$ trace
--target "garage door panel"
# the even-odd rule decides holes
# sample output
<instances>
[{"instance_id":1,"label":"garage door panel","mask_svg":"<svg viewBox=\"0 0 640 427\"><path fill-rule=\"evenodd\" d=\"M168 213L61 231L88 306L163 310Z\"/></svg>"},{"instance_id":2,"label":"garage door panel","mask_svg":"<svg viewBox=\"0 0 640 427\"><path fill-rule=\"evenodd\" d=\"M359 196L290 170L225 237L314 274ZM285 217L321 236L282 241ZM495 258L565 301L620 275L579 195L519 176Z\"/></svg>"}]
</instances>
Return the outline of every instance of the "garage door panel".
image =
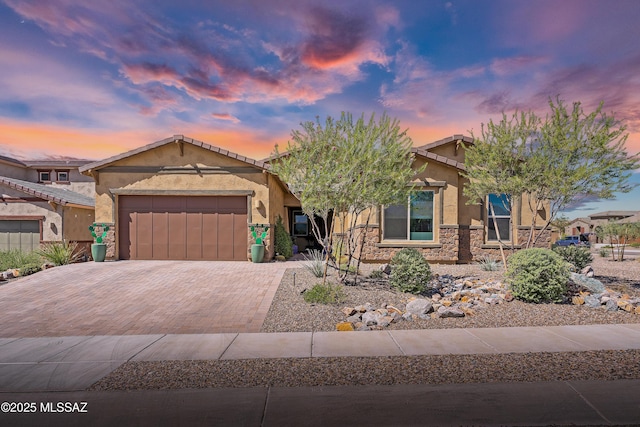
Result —
<instances>
[{"instance_id":1,"label":"garage door panel","mask_svg":"<svg viewBox=\"0 0 640 427\"><path fill-rule=\"evenodd\" d=\"M30 252L39 248L40 240L40 222L37 220L0 220L0 251L6 251L14 249L18 249L26 252Z\"/></svg>"},{"instance_id":2,"label":"garage door panel","mask_svg":"<svg viewBox=\"0 0 640 427\"><path fill-rule=\"evenodd\" d=\"M186 213L182 212L177 213L172 213L168 214L168 246L169 248L168 259L186 259L186 245L187 241L186 236Z\"/></svg>"},{"instance_id":3,"label":"garage door panel","mask_svg":"<svg viewBox=\"0 0 640 427\"><path fill-rule=\"evenodd\" d=\"M219 229L218 214L214 213L202 214L202 258L208 260L223 259L218 257L220 256L222 250L219 246Z\"/></svg>"},{"instance_id":4,"label":"garage door panel","mask_svg":"<svg viewBox=\"0 0 640 427\"><path fill-rule=\"evenodd\" d=\"M120 257L124 259L180 259L203 260L246 260L247 230L247 197L205 196L121 196L119 200L120 242Z\"/></svg>"}]
</instances>

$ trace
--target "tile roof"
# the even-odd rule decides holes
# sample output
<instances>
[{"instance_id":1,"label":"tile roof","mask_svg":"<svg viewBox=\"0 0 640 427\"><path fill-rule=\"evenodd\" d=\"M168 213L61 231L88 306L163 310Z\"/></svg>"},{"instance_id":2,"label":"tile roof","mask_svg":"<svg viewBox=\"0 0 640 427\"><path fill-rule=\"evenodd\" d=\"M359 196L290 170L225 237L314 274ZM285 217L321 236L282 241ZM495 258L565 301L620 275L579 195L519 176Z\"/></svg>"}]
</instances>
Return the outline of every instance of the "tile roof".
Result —
<instances>
[{"instance_id":1,"label":"tile roof","mask_svg":"<svg viewBox=\"0 0 640 427\"><path fill-rule=\"evenodd\" d=\"M38 167L64 167L77 168L86 164L93 162L93 160L81 159L57 160L24 160L23 162L26 166L31 168Z\"/></svg>"},{"instance_id":2,"label":"tile roof","mask_svg":"<svg viewBox=\"0 0 640 427\"><path fill-rule=\"evenodd\" d=\"M0 176L0 185L4 185L15 190L23 192L32 196L39 197L43 199L63 205L77 205L91 208L95 207L95 199L66 189L11 178Z\"/></svg>"},{"instance_id":3,"label":"tile roof","mask_svg":"<svg viewBox=\"0 0 640 427\"><path fill-rule=\"evenodd\" d=\"M85 172L89 170L97 170L117 161L130 157L167 144L177 142L183 142L235 159L261 169L265 170L269 170L269 165L261 161L255 160L203 142L186 137L182 135L173 135L175 136L149 144L127 152L116 155L106 159L83 165L79 169L80 172Z\"/></svg>"},{"instance_id":4,"label":"tile roof","mask_svg":"<svg viewBox=\"0 0 640 427\"><path fill-rule=\"evenodd\" d=\"M416 154L425 158L433 160L453 167L459 170L464 171L466 170L464 164L464 163L451 159L450 158L433 153L422 147L412 148L412 153Z\"/></svg>"},{"instance_id":5,"label":"tile roof","mask_svg":"<svg viewBox=\"0 0 640 427\"><path fill-rule=\"evenodd\" d=\"M464 135L460 134L457 134L450 136L437 141L432 142L415 148L421 149L428 150L459 140L469 143L473 143L473 139L469 136Z\"/></svg>"}]
</instances>

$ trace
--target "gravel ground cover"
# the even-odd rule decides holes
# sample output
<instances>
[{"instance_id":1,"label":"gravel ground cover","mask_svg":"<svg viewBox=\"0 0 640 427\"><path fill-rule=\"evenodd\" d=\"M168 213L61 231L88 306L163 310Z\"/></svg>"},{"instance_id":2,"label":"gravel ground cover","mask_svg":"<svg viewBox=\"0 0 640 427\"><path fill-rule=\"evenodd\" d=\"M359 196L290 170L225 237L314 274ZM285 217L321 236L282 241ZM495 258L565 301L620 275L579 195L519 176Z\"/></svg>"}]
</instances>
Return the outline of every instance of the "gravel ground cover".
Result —
<instances>
[{"instance_id":1,"label":"gravel ground cover","mask_svg":"<svg viewBox=\"0 0 640 427\"><path fill-rule=\"evenodd\" d=\"M383 309L387 303L402 310L413 295L395 292L387 286L363 285L344 287L346 298L342 303L334 305L308 304L303 300L302 292L320 281L305 269L289 269L285 274L262 327L262 332L334 331L337 323L344 321L346 317L340 310L347 305L351 307L368 303ZM393 330L400 329L484 328L488 327L545 326L626 323L640 323L640 316L622 312L607 312L603 310L567 304L530 304L515 300L509 303L488 306L483 310L476 311L476 315L462 318L449 318L393 322L387 329ZM596 255L592 264L596 277L612 290L634 296L640 295L640 262L632 259L616 262L601 258ZM446 265L432 264L432 273L442 275L449 274L457 278L466 277L474 277L483 280L503 280L503 271L488 272L481 270L478 265ZM361 270L365 275L379 266L366 264ZM335 281L335 275L331 275L329 280Z\"/></svg>"},{"instance_id":2,"label":"gravel ground cover","mask_svg":"<svg viewBox=\"0 0 640 427\"><path fill-rule=\"evenodd\" d=\"M301 386L478 383L491 382L640 379L640 350L617 351L557 352L429 356L312 358L192 361L128 362L92 386L89 390L139 390L226 387ZM284 276L262 328L263 332L310 331L333 331L337 322L343 321L345 316L340 310L343 306L369 303L379 306L390 304L403 308L411 295L396 293L387 287L374 285L346 287L347 300L334 306L306 304L300 293L319 281L304 269L289 269ZM640 316L623 312L610 313L603 310L565 304L530 304L515 301L488 307L471 317L420 320L390 324L389 329L502 327L621 323L640 323ZM600 258L596 255L592 264L597 278L613 290L635 296L640 295L640 262L632 259L619 263ZM439 274L450 274L456 277L474 277L484 280L503 280L502 272L484 272L476 265L432 265L432 272ZM378 266L368 265L363 268L365 274Z\"/></svg>"}]
</instances>

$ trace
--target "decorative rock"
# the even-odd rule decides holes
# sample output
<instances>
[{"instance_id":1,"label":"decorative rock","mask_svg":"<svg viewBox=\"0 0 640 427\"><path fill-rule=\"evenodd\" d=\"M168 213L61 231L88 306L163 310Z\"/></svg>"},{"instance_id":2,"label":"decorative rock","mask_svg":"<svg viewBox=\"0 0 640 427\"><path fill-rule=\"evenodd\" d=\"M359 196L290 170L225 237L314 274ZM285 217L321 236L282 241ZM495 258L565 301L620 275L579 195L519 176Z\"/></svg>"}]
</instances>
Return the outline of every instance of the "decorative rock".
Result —
<instances>
[{"instance_id":1,"label":"decorative rock","mask_svg":"<svg viewBox=\"0 0 640 427\"><path fill-rule=\"evenodd\" d=\"M359 315L355 315L347 317L346 321L354 324L361 321L362 320L361 315L357 314Z\"/></svg>"},{"instance_id":2,"label":"decorative rock","mask_svg":"<svg viewBox=\"0 0 640 427\"><path fill-rule=\"evenodd\" d=\"M597 308L601 306L600 300L595 296L591 295L589 295L584 297L584 303L589 307L593 308Z\"/></svg>"},{"instance_id":3,"label":"decorative rock","mask_svg":"<svg viewBox=\"0 0 640 427\"><path fill-rule=\"evenodd\" d=\"M386 308L389 313L393 313L394 312L400 315L402 314L402 311L395 307L391 305L386 305Z\"/></svg>"},{"instance_id":4,"label":"decorative rock","mask_svg":"<svg viewBox=\"0 0 640 427\"><path fill-rule=\"evenodd\" d=\"M504 295L503 299L508 302L510 302L514 300L515 299L511 291L507 291Z\"/></svg>"},{"instance_id":5,"label":"decorative rock","mask_svg":"<svg viewBox=\"0 0 640 427\"><path fill-rule=\"evenodd\" d=\"M581 305L585 304L585 301L583 297L581 296L575 296L573 297L572 298L572 304L577 305Z\"/></svg>"},{"instance_id":6,"label":"decorative rock","mask_svg":"<svg viewBox=\"0 0 640 427\"><path fill-rule=\"evenodd\" d=\"M636 306L634 310L635 314L640 315L640 306Z\"/></svg>"},{"instance_id":7,"label":"decorative rock","mask_svg":"<svg viewBox=\"0 0 640 427\"><path fill-rule=\"evenodd\" d=\"M594 271L592 266L590 265L586 265L580 272L580 274L590 278L594 276Z\"/></svg>"},{"instance_id":8,"label":"decorative rock","mask_svg":"<svg viewBox=\"0 0 640 427\"><path fill-rule=\"evenodd\" d=\"M382 264L379 268L379 270L385 274L390 275L391 273L391 266L388 264Z\"/></svg>"},{"instance_id":9,"label":"decorative rock","mask_svg":"<svg viewBox=\"0 0 640 427\"><path fill-rule=\"evenodd\" d=\"M377 325L380 315L372 311L369 312L365 312L362 316L362 322L367 326Z\"/></svg>"},{"instance_id":10,"label":"decorative rock","mask_svg":"<svg viewBox=\"0 0 640 427\"><path fill-rule=\"evenodd\" d=\"M362 326L359 327L355 330L360 331L370 331L371 329L370 327L362 325Z\"/></svg>"},{"instance_id":11,"label":"decorative rock","mask_svg":"<svg viewBox=\"0 0 640 427\"><path fill-rule=\"evenodd\" d=\"M336 325L336 330L339 331L354 331L354 328L352 323L348 322L341 322Z\"/></svg>"},{"instance_id":12,"label":"decorative rock","mask_svg":"<svg viewBox=\"0 0 640 427\"><path fill-rule=\"evenodd\" d=\"M620 300L617 302L617 306L621 309L628 312L632 312L634 309L633 305L632 304L625 300Z\"/></svg>"},{"instance_id":13,"label":"decorative rock","mask_svg":"<svg viewBox=\"0 0 640 427\"><path fill-rule=\"evenodd\" d=\"M429 312L433 309L433 305L431 301L424 299L416 299L411 301L406 305L406 309L407 313L416 314L416 315L425 314Z\"/></svg>"},{"instance_id":14,"label":"decorative rock","mask_svg":"<svg viewBox=\"0 0 640 427\"><path fill-rule=\"evenodd\" d=\"M618 306L616 300L612 299L610 299L606 302L605 306L606 310L612 312L614 312L618 310Z\"/></svg>"},{"instance_id":15,"label":"decorative rock","mask_svg":"<svg viewBox=\"0 0 640 427\"><path fill-rule=\"evenodd\" d=\"M444 307L444 306L439 308L437 314L438 312L439 317L443 318L456 317L464 317L465 313L461 310L455 307Z\"/></svg>"},{"instance_id":16,"label":"decorative rock","mask_svg":"<svg viewBox=\"0 0 640 427\"><path fill-rule=\"evenodd\" d=\"M474 310L471 308L464 307L460 307L460 310L467 316L473 316L476 314Z\"/></svg>"},{"instance_id":17,"label":"decorative rock","mask_svg":"<svg viewBox=\"0 0 640 427\"><path fill-rule=\"evenodd\" d=\"M571 273L570 278L572 282L585 288L594 293L601 293L605 291L605 288L603 283L596 279L589 277L585 275L575 273Z\"/></svg>"},{"instance_id":18,"label":"decorative rock","mask_svg":"<svg viewBox=\"0 0 640 427\"><path fill-rule=\"evenodd\" d=\"M439 293L434 293L436 294L432 295L431 299L435 302L436 302L440 301L442 297Z\"/></svg>"},{"instance_id":19,"label":"decorative rock","mask_svg":"<svg viewBox=\"0 0 640 427\"><path fill-rule=\"evenodd\" d=\"M351 316L355 314L356 314L357 311L354 308L350 307L344 307L341 311L347 316Z\"/></svg>"},{"instance_id":20,"label":"decorative rock","mask_svg":"<svg viewBox=\"0 0 640 427\"><path fill-rule=\"evenodd\" d=\"M413 316L412 314L407 312L402 315L402 319L407 321L411 321L413 320Z\"/></svg>"},{"instance_id":21,"label":"decorative rock","mask_svg":"<svg viewBox=\"0 0 640 427\"><path fill-rule=\"evenodd\" d=\"M389 316L384 316L378 320L378 326L385 327L389 326L393 321L393 318Z\"/></svg>"}]
</instances>

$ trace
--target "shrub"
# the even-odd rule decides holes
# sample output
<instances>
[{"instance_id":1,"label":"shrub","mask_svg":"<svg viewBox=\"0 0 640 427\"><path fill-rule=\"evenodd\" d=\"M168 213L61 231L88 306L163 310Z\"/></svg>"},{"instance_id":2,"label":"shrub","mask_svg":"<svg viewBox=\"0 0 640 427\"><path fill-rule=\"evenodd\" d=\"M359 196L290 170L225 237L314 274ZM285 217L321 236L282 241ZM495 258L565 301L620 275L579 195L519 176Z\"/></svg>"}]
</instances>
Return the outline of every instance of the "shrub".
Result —
<instances>
[{"instance_id":1,"label":"shrub","mask_svg":"<svg viewBox=\"0 0 640 427\"><path fill-rule=\"evenodd\" d=\"M274 237L274 244L275 252L285 257L285 258L289 258L293 256L293 245L290 237L284 226L283 221L279 214L276 219Z\"/></svg>"},{"instance_id":2,"label":"shrub","mask_svg":"<svg viewBox=\"0 0 640 427\"><path fill-rule=\"evenodd\" d=\"M303 254L303 258L305 259L304 267L312 273L316 277L323 277L324 273L325 260L322 251L312 249L307 251L309 255Z\"/></svg>"},{"instance_id":3,"label":"shrub","mask_svg":"<svg viewBox=\"0 0 640 427\"><path fill-rule=\"evenodd\" d=\"M69 264L76 262L81 258L82 254L77 252L77 243L73 242L69 243L65 241L61 242L54 242L45 244L37 253L46 260L57 266Z\"/></svg>"},{"instance_id":4,"label":"shrub","mask_svg":"<svg viewBox=\"0 0 640 427\"><path fill-rule=\"evenodd\" d=\"M17 249L5 251L0 251L0 271L5 271L13 268L20 269L30 265L39 265L42 261L41 257L35 252L24 252Z\"/></svg>"},{"instance_id":5,"label":"shrub","mask_svg":"<svg viewBox=\"0 0 640 427\"><path fill-rule=\"evenodd\" d=\"M29 264L20 268L20 276L26 276L37 273L37 272L41 271L41 266L38 264Z\"/></svg>"},{"instance_id":6,"label":"shrub","mask_svg":"<svg viewBox=\"0 0 640 427\"><path fill-rule=\"evenodd\" d=\"M424 292L427 284L431 277L431 272L429 264L417 250L413 248L404 248L395 255L391 261L392 269L390 277L390 282L393 287L402 292L417 294Z\"/></svg>"},{"instance_id":7,"label":"shrub","mask_svg":"<svg viewBox=\"0 0 640 427\"><path fill-rule=\"evenodd\" d=\"M477 263L483 271L495 271L500 270L501 266L500 262L488 256L484 256L479 258Z\"/></svg>"},{"instance_id":8,"label":"shrub","mask_svg":"<svg viewBox=\"0 0 640 427\"><path fill-rule=\"evenodd\" d=\"M383 278L383 272L379 270L372 270L368 277L374 279L379 279Z\"/></svg>"},{"instance_id":9,"label":"shrub","mask_svg":"<svg viewBox=\"0 0 640 427\"><path fill-rule=\"evenodd\" d=\"M560 302L567 289L567 284L570 274L567 264L561 256L549 249L535 248L521 250L510 256L506 275L511 281L511 287L513 296L524 301L537 303L546 302Z\"/></svg>"},{"instance_id":10,"label":"shrub","mask_svg":"<svg viewBox=\"0 0 640 427\"><path fill-rule=\"evenodd\" d=\"M607 257L611 254L610 253L608 249L603 247L604 248L600 248L599 253L600 257L606 258Z\"/></svg>"},{"instance_id":11,"label":"shrub","mask_svg":"<svg viewBox=\"0 0 640 427\"><path fill-rule=\"evenodd\" d=\"M310 303L331 304L340 302L344 300L345 296L344 292L340 285L324 284L316 284L310 289L303 293L304 302Z\"/></svg>"},{"instance_id":12,"label":"shrub","mask_svg":"<svg viewBox=\"0 0 640 427\"><path fill-rule=\"evenodd\" d=\"M563 259L571 264L575 267L578 272L588 265L593 261L593 256L588 248L572 246L568 246L566 247L557 247L552 250L560 255Z\"/></svg>"}]
</instances>

